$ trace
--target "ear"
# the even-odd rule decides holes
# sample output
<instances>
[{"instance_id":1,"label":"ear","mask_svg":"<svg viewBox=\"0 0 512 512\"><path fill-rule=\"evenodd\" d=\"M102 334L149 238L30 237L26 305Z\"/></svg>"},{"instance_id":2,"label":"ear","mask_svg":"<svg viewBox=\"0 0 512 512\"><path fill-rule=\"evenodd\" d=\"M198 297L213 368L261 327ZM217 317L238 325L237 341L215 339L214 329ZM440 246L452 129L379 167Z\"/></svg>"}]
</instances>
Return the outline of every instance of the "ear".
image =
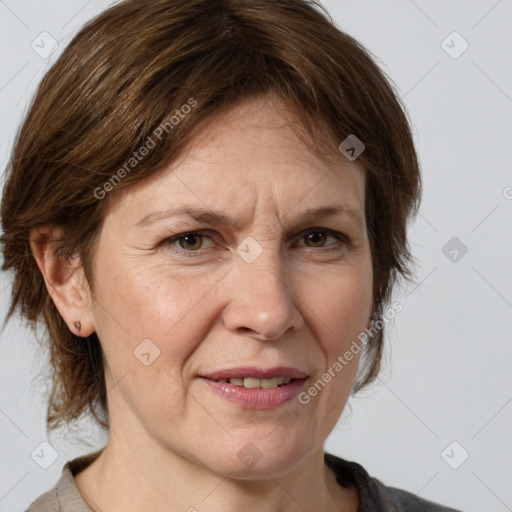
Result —
<instances>
[{"instance_id":1,"label":"ear","mask_svg":"<svg viewBox=\"0 0 512 512\"><path fill-rule=\"evenodd\" d=\"M91 306L92 302L92 296L88 285L78 256L67 259L62 256L55 254L56 242L62 236L62 229L53 225L45 225L30 229L30 244L33 255L41 272L50 295L56 307L72 333L78 336L87 337L95 331ZM79 331L74 322L80 322L81 326Z\"/></svg>"}]
</instances>

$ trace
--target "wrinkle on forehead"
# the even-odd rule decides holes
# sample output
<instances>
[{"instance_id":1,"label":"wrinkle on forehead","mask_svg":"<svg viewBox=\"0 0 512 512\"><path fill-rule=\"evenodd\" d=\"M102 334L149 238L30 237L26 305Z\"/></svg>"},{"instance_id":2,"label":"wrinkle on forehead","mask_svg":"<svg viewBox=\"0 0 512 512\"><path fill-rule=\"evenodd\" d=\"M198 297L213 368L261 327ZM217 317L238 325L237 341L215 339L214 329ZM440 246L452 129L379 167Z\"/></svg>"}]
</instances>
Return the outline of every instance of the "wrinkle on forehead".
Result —
<instances>
[{"instance_id":1,"label":"wrinkle on forehead","mask_svg":"<svg viewBox=\"0 0 512 512\"><path fill-rule=\"evenodd\" d=\"M218 210L240 204L241 197L245 211L251 210L263 198L261 205L262 211L271 212L280 217L289 211L292 204L285 206L283 212L278 211L280 205L285 205L286 190L295 188L298 197L286 199L298 205L308 193L332 172L349 188L356 189L354 169L364 174L364 168L357 162L350 162L335 148L329 159L320 159L318 154L305 146L295 129L300 123L296 114L283 103L278 103L268 98L259 98L250 102L241 103L204 127L195 137L192 144L170 165L135 184L134 188L155 187L156 195L163 184L169 184L168 190L178 187L183 189L183 193L192 194L204 207ZM356 209L361 205L364 218L364 190L362 203L360 198L350 204L346 199L351 193L341 190L340 195L348 208ZM208 171L220 177L215 190L208 188ZM308 180L308 186L302 190L295 176L302 180ZM116 199L121 200L122 195L130 196L130 186ZM223 169L231 167L229 174L222 175ZM175 202L176 197L169 200L167 206ZM184 196L176 193L179 202ZM200 192L206 182L206 192ZM331 182L331 187L335 187L335 182ZM283 186L283 179L288 181Z\"/></svg>"}]
</instances>

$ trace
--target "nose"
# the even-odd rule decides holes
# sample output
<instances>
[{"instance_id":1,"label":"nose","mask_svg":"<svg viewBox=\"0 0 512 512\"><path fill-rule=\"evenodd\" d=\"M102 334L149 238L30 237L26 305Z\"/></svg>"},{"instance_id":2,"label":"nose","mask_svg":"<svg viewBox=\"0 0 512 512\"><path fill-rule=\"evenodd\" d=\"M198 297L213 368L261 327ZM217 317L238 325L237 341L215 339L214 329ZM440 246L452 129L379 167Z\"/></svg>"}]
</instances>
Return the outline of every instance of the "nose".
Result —
<instances>
[{"instance_id":1,"label":"nose","mask_svg":"<svg viewBox=\"0 0 512 512\"><path fill-rule=\"evenodd\" d=\"M223 325L232 332L239 334L249 334L256 338L266 340L275 340L281 338L288 331L295 331L302 327L304 320L297 306L301 306L299 299L293 292L293 283L290 277L291 270L284 267L275 254L268 250L262 253L254 262L248 263L241 259L237 263L231 278L231 294L230 301L223 312Z\"/></svg>"}]
</instances>

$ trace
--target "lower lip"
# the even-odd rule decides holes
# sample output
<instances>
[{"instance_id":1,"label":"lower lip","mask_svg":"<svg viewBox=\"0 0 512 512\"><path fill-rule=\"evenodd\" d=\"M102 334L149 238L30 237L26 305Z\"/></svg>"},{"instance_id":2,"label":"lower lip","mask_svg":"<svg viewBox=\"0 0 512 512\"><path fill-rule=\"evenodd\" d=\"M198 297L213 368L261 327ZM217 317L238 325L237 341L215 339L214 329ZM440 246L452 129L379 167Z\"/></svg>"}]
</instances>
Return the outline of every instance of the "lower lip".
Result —
<instances>
[{"instance_id":1,"label":"lower lip","mask_svg":"<svg viewBox=\"0 0 512 512\"><path fill-rule=\"evenodd\" d=\"M229 401L237 405L247 409L269 410L274 409L287 402L297 395L307 378L293 380L289 383L279 387L267 389L259 388L254 389L235 385L228 383L221 383L211 379L201 378L214 392Z\"/></svg>"}]
</instances>

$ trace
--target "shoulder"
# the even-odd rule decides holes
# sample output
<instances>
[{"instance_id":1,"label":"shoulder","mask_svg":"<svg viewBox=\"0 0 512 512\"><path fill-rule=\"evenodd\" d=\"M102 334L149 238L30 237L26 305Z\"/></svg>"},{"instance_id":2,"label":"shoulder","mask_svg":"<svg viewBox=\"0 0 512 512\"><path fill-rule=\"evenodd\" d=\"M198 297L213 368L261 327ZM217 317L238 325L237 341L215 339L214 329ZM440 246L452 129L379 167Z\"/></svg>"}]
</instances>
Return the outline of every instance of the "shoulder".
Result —
<instances>
[{"instance_id":1,"label":"shoulder","mask_svg":"<svg viewBox=\"0 0 512 512\"><path fill-rule=\"evenodd\" d=\"M55 486L47 492L35 500L29 507L26 512L64 512L72 510L75 512L92 512L81 496L74 482L73 475L70 468L70 462L68 462L63 469L61 477Z\"/></svg>"},{"instance_id":2,"label":"shoulder","mask_svg":"<svg viewBox=\"0 0 512 512\"><path fill-rule=\"evenodd\" d=\"M79 457L67 462L63 468L61 476L59 480L54 487L36 499L25 512L61 512L71 510L75 512L92 512L82 497L74 481L74 475L89 464L100 454L101 450L90 454Z\"/></svg>"},{"instance_id":3,"label":"shoulder","mask_svg":"<svg viewBox=\"0 0 512 512\"><path fill-rule=\"evenodd\" d=\"M69 468L69 461L64 467L60 478L56 485L48 491L36 499L29 507L26 512L62 512L62 505L66 503L69 499L73 497L73 492L75 487L72 474Z\"/></svg>"},{"instance_id":4,"label":"shoulder","mask_svg":"<svg viewBox=\"0 0 512 512\"><path fill-rule=\"evenodd\" d=\"M57 485L35 500L29 507L26 512L58 512L59 510L58 498Z\"/></svg>"},{"instance_id":5,"label":"shoulder","mask_svg":"<svg viewBox=\"0 0 512 512\"><path fill-rule=\"evenodd\" d=\"M421 498L414 494L401 489L386 486L378 479L370 476L362 466L355 462L345 460L331 454L325 453L324 456L326 463L336 474L339 485L354 485L358 490L360 498L360 512L462 512Z\"/></svg>"}]
</instances>

